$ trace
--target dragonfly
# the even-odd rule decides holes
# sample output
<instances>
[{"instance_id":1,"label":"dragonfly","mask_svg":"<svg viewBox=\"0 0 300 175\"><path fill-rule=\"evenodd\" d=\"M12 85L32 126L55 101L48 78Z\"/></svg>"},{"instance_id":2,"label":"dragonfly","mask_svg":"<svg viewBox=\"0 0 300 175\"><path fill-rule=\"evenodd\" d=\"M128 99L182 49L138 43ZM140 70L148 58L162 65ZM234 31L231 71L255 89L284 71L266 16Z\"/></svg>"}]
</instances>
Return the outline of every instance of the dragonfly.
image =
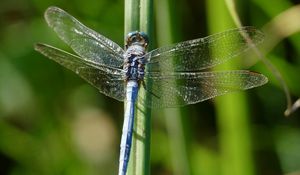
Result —
<instances>
[{"instance_id":1,"label":"dragonfly","mask_svg":"<svg viewBox=\"0 0 300 175\"><path fill-rule=\"evenodd\" d=\"M154 108L158 108L179 107L204 101L218 96L237 91L245 90L260 86L267 83L268 79L262 74L246 70L212 71L210 69L246 51L263 41L264 36L262 32L251 26L232 29L202 38L186 41L163 47L147 52L147 48L149 44L149 37L143 32L135 31L128 34L125 39L125 50L114 42L84 25L72 16L63 10L57 7L49 7L45 12L45 19L48 24L65 43L70 46L76 54L70 53L46 44L38 43L35 46L35 50L65 67L73 71L104 94L119 101L126 101L126 106L124 112L124 120L120 147L119 170L119 175L126 175L129 159L132 141L132 137L134 118L134 107L139 97L138 103L147 107ZM138 93L140 88L145 88L145 94ZM150 96L152 100L147 100L145 96ZM149 87L146 82L152 82ZM249 45L249 39L252 41Z\"/></svg>"}]
</instances>

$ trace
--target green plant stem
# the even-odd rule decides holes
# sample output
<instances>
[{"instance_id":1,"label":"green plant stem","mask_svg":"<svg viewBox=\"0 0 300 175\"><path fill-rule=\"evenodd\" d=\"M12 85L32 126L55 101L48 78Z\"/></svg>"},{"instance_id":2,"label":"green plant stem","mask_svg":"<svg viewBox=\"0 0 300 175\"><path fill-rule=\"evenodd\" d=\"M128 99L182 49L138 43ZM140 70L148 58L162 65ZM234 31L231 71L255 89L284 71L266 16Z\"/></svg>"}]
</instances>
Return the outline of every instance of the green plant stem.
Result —
<instances>
[{"instance_id":1,"label":"green plant stem","mask_svg":"<svg viewBox=\"0 0 300 175\"><path fill-rule=\"evenodd\" d=\"M152 38L152 33L153 15L153 0L140 0L140 31L147 33L148 37L151 38ZM150 48L151 46L151 39L150 41Z\"/></svg>"},{"instance_id":2,"label":"green plant stem","mask_svg":"<svg viewBox=\"0 0 300 175\"><path fill-rule=\"evenodd\" d=\"M139 30L140 14L139 6L140 4L140 0L125 0L125 18L124 33L125 37L129 32Z\"/></svg>"},{"instance_id":3,"label":"green plant stem","mask_svg":"<svg viewBox=\"0 0 300 175\"><path fill-rule=\"evenodd\" d=\"M128 171L129 175L150 175L150 158L151 120L151 110L145 106L140 105L136 105L136 111L134 127L134 131L132 143L132 147L129 164ZM152 0L125 0L125 35L132 31L141 31L145 32L148 36L151 43L151 37L152 13L153 9ZM151 100L150 97L147 97L144 88L140 88L139 92L139 96L143 96L145 100ZM147 87L151 87L151 82L145 82ZM137 99L138 102L143 99Z\"/></svg>"},{"instance_id":4,"label":"green plant stem","mask_svg":"<svg viewBox=\"0 0 300 175\"><path fill-rule=\"evenodd\" d=\"M249 111L247 107L248 105L245 92L240 92L219 97L215 99L216 108L218 124L220 135L221 163L221 175L254 175L254 170L253 159L251 153L251 140L249 124ZM227 10L225 5L224 0L207 0L208 20L209 31L212 33L218 32L234 27L232 19L229 14ZM222 69L230 69L235 66L230 61L230 64L226 64L226 67L222 65Z\"/></svg>"}]
</instances>

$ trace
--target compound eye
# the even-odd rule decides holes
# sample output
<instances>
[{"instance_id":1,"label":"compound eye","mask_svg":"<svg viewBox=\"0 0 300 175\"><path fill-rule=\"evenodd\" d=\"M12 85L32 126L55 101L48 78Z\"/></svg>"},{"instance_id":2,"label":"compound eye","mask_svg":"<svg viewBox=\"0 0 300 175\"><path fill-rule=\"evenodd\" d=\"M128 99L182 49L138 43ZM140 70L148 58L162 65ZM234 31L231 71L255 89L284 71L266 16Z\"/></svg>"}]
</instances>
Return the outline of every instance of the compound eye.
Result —
<instances>
[{"instance_id":1,"label":"compound eye","mask_svg":"<svg viewBox=\"0 0 300 175\"><path fill-rule=\"evenodd\" d=\"M130 37L130 41L135 41L136 40L136 36L134 35Z\"/></svg>"},{"instance_id":2,"label":"compound eye","mask_svg":"<svg viewBox=\"0 0 300 175\"><path fill-rule=\"evenodd\" d=\"M147 43L148 45L149 39L146 33L142 32L139 32L140 36L144 39L145 43Z\"/></svg>"},{"instance_id":3,"label":"compound eye","mask_svg":"<svg viewBox=\"0 0 300 175\"><path fill-rule=\"evenodd\" d=\"M125 47L128 48L135 40L138 33L138 31L135 31L128 33L125 40Z\"/></svg>"},{"instance_id":4,"label":"compound eye","mask_svg":"<svg viewBox=\"0 0 300 175\"><path fill-rule=\"evenodd\" d=\"M128 33L126 37L126 39L128 39L133 38L131 37L137 34L137 31L133 31L133 32Z\"/></svg>"}]
</instances>

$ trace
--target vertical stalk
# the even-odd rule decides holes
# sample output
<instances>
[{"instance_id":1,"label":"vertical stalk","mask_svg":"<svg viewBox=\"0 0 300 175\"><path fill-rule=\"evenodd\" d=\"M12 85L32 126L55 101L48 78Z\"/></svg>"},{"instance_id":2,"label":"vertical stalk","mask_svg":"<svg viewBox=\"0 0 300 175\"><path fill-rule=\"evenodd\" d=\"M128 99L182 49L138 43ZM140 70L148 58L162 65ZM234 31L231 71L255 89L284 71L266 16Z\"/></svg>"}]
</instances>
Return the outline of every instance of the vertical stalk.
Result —
<instances>
[{"instance_id":1,"label":"vertical stalk","mask_svg":"<svg viewBox=\"0 0 300 175\"><path fill-rule=\"evenodd\" d=\"M249 112L247 107L248 105L245 92L238 92L240 93L229 94L215 99L216 108L218 124L220 135L221 163L221 174L226 175L254 175L253 163L253 159L251 155L251 141L249 123ZM225 5L224 0L207 0L208 20L209 31L212 33L219 32L225 30L234 26L230 16L227 10ZM221 67L224 69L230 69L235 66L231 64L226 64L228 65Z\"/></svg>"},{"instance_id":2,"label":"vertical stalk","mask_svg":"<svg viewBox=\"0 0 300 175\"><path fill-rule=\"evenodd\" d=\"M151 39L152 37L152 33L153 15L153 0L140 0L140 31L147 33L148 37ZM150 48L151 46L151 40L150 41Z\"/></svg>"},{"instance_id":3,"label":"vertical stalk","mask_svg":"<svg viewBox=\"0 0 300 175\"><path fill-rule=\"evenodd\" d=\"M137 127L137 136L143 136L142 139L136 139L137 156L139 156L141 160L140 165L141 166L137 166L137 171L136 175L149 175L150 173L150 153L151 131L151 110L145 106L139 106L138 110L137 111L137 123L136 121ZM150 41L148 48L148 49L152 47L152 44L153 40L151 40L152 36L153 12L153 0L141 0L140 3L140 31L141 31L145 32L148 36ZM139 93L143 96L145 101L150 101L151 97L150 96L146 96L145 89L141 87ZM146 85L150 90L151 86L151 82L145 82ZM139 102L142 99L138 99Z\"/></svg>"},{"instance_id":4,"label":"vertical stalk","mask_svg":"<svg viewBox=\"0 0 300 175\"><path fill-rule=\"evenodd\" d=\"M140 0L125 0L125 19L124 33L125 37L129 32L139 30L140 14L139 6L140 4Z\"/></svg>"},{"instance_id":5,"label":"vertical stalk","mask_svg":"<svg viewBox=\"0 0 300 175\"><path fill-rule=\"evenodd\" d=\"M136 105L136 114L132 144L132 148L131 152L129 165L128 170L128 175L150 175L150 143L151 135L150 137L151 129L151 110L145 106L140 105ZM125 0L125 35L132 31L142 31L146 33L149 37L150 41L150 48L151 46L151 38L152 30L151 32L152 18L152 13L153 9L152 0ZM150 97L147 97L143 87L139 88L139 96L143 96L145 100L151 100ZM146 86L149 87L151 86L151 82L146 82ZM137 99L137 102L141 100L142 99Z\"/></svg>"}]
</instances>

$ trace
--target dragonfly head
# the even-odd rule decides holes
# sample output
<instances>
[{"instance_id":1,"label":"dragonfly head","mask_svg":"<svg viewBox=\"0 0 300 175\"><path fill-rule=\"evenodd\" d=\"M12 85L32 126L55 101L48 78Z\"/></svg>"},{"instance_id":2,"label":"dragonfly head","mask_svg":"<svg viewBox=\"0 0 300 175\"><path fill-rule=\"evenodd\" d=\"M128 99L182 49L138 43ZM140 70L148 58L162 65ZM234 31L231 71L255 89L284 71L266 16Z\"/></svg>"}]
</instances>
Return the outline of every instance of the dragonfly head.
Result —
<instances>
[{"instance_id":1,"label":"dragonfly head","mask_svg":"<svg viewBox=\"0 0 300 175\"><path fill-rule=\"evenodd\" d=\"M148 45L149 41L148 36L145 34L147 33L135 31L134 32L130 32L126 37L125 42L126 40L125 46L127 50L128 48L129 47L133 45L139 45L145 48L146 49Z\"/></svg>"}]
</instances>

